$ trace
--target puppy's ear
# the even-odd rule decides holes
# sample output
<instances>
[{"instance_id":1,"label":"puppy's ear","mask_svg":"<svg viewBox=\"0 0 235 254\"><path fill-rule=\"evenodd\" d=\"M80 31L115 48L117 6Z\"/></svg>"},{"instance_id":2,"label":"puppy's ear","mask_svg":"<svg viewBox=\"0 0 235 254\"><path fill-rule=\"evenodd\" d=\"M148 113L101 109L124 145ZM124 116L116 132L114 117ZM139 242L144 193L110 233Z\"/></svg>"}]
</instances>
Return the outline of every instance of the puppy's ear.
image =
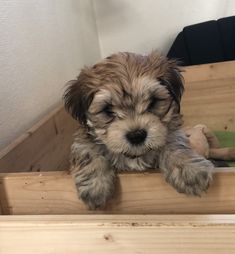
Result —
<instances>
[{"instance_id":1,"label":"puppy's ear","mask_svg":"<svg viewBox=\"0 0 235 254\"><path fill-rule=\"evenodd\" d=\"M89 79L82 71L81 73L78 77L77 80L72 80L67 83L67 88L64 94L64 99L65 109L77 120L83 125L86 125L87 121L87 112L90 105L93 99L95 91L93 90L91 85L89 83Z\"/></svg>"},{"instance_id":2,"label":"puppy's ear","mask_svg":"<svg viewBox=\"0 0 235 254\"><path fill-rule=\"evenodd\" d=\"M159 80L163 86L164 85L167 88L171 96L178 106L178 112L180 112L180 105L181 97L183 93L184 89L183 82L183 78L181 74L181 71L176 60L170 60L166 57L160 54L155 50L150 53L147 57L147 61L148 61L150 67L151 73L154 73L155 78Z\"/></svg>"},{"instance_id":3,"label":"puppy's ear","mask_svg":"<svg viewBox=\"0 0 235 254\"><path fill-rule=\"evenodd\" d=\"M165 67L165 69L162 76L160 77L159 78L160 82L167 88L170 94L178 106L178 112L180 112L180 103L182 95L184 90L183 79L180 68L178 66L177 61L171 60L166 60Z\"/></svg>"}]
</instances>

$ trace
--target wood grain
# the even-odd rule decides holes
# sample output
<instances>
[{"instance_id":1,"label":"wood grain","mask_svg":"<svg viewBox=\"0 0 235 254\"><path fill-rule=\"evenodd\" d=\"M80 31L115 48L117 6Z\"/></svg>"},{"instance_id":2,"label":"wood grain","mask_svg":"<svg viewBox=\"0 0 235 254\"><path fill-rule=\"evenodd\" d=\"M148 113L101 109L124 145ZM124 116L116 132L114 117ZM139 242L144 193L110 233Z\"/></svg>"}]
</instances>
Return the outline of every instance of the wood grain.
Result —
<instances>
[{"instance_id":1,"label":"wood grain","mask_svg":"<svg viewBox=\"0 0 235 254\"><path fill-rule=\"evenodd\" d=\"M69 159L70 147L73 140L73 134L77 128L77 124L65 111L62 106L60 106L46 116L29 130L7 147L0 152L0 172L11 172L34 171L52 171L68 169L69 163Z\"/></svg>"},{"instance_id":2,"label":"wood grain","mask_svg":"<svg viewBox=\"0 0 235 254\"><path fill-rule=\"evenodd\" d=\"M183 74L185 81L185 92L182 99L182 113L184 117L185 125L192 126L201 123L205 124L213 130L220 130L235 131L235 61L227 61L229 62L224 62L191 66L185 68Z\"/></svg>"},{"instance_id":3,"label":"wood grain","mask_svg":"<svg viewBox=\"0 0 235 254\"><path fill-rule=\"evenodd\" d=\"M235 76L234 78L215 80L210 80L197 82L187 83L185 85L185 93L182 99L182 112L185 125L192 126L201 123L206 125L213 130L235 131Z\"/></svg>"},{"instance_id":4,"label":"wood grain","mask_svg":"<svg viewBox=\"0 0 235 254\"><path fill-rule=\"evenodd\" d=\"M82 216L71 215L73 216L0 216L0 252L6 254L20 253L29 254L49 254L53 253L60 254L94 253L111 254L119 253L128 254L132 253L165 254L179 253L182 254L231 254L235 253L235 215L176 215L172 216L168 215L114 215L96 215Z\"/></svg>"},{"instance_id":5,"label":"wood grain","mask_svg":"<svg viewBox=\"0 0 235 254\"><path fill-rule=\"evenodd\" d=\"M178 193L169 185L164 180L160 173L132 173L120 174L117 183L117 191L114 198L108 205L105 210L95 211L96 214L102 213L119 214L222 214L231 214L235 213L235 168L228 169L224 168L215 173L214 181L207 194L204 194L201 198L197 197L191 197ZM78 199L74 184L70 175L65 172L47 172L43 173L27 173L5 174L0 174L0 199L2 203L2 209L4 214L10 214L14 215L25 214L83 214L92 213L92 211L88 211L82 202Z\"/></svg>"},{"instance_id":6,"label":"wood grain","mask_svg":"<svg viewBox=\"0 0 235 254\"><path fill-rule=\"evenodd\" d=\"M227 79L234 78L235 76L235 61L225 61L227 62L222 62L206 64L190 66L183 68L184 70L183 75L186 82L187 83L205 81L210 80Z\"/></svg>"}]
</instances>

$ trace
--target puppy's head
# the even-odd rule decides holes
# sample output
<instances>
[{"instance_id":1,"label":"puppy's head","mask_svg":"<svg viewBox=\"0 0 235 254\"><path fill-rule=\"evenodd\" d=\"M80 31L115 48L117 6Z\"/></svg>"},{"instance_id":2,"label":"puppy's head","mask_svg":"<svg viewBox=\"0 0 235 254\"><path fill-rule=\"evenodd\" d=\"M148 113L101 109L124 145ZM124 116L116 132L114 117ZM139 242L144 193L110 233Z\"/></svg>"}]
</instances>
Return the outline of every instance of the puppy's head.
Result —
<instances>
[{"instance_id":1,"label":"puppy's head","mask_svg":"<svg viewBox=\"0 0 235 254\"><path fill-rule=\"evenodd\" d=\"M151 54L144 56L131 53L120 53L112 55L90 68L84 68L76 80L70 82L64 96L65 102L65 106L75 119L76 119L94 135L99 142L106 145L108 149L114 153L121 153L127 156L132 157L140 156L146 153L150 150L157 149L165 144L166 136L169 130L171 123L179 113L181 96L183 91L183 85L180 71L175 61L169 60L153 51Z\"/></svg>"}]
</instances>

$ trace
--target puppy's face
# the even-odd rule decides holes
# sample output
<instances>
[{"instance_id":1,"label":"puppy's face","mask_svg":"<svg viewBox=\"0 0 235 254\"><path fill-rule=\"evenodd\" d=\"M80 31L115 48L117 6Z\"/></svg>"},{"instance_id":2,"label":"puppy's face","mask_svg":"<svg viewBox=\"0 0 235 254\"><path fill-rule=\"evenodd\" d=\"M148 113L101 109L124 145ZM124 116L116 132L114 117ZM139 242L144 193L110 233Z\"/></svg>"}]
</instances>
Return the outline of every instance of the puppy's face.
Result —
<instances>
[{"instance_id":1,"label":"puppy's face","mask_svg":"<svg viewBox=\"0 0 235 254\"><path fill-rule=\"evenodd\" d=\"M169 124L172 120L174 115L178 114L181 95L183 91L183 86L178 68L175 63L154 52L147 56L143 56L130 53L121 53L113 55L105 59L91 68L83 69L77 80L71 82L65 94L65 105L72 115L77 119L95 136L97 141L106 145L108 149L114 153L121 153L128 157L136 157L147 153L148 151L157 149L165 144L166 136L168 132Z\"/></svg>"}]
</instances>

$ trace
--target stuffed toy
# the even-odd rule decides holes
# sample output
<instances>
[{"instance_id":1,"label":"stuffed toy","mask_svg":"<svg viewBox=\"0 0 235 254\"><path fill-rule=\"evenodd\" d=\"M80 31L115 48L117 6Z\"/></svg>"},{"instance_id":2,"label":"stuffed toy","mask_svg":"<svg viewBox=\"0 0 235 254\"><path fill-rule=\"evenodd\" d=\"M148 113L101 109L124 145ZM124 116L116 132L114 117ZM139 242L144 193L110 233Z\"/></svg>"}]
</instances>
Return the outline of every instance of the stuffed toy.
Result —
<instances>
[{"instance_id":1,"label":"stuffed toy","mask_svg":"<svg viewBox=\"0 0 235 254\"><path fill-rule=\"evenodd\" d=\"M188 128L190 127L185 128L185 132L189 140L191 147L199 154L203 156L208 159L224 160L228 161L233 160L235 160L235 148L228 147L224 148L221 148L218 140L214 133L205 125L201 124L197 125L192 128Z\"/></svg>"}]
</instances>

